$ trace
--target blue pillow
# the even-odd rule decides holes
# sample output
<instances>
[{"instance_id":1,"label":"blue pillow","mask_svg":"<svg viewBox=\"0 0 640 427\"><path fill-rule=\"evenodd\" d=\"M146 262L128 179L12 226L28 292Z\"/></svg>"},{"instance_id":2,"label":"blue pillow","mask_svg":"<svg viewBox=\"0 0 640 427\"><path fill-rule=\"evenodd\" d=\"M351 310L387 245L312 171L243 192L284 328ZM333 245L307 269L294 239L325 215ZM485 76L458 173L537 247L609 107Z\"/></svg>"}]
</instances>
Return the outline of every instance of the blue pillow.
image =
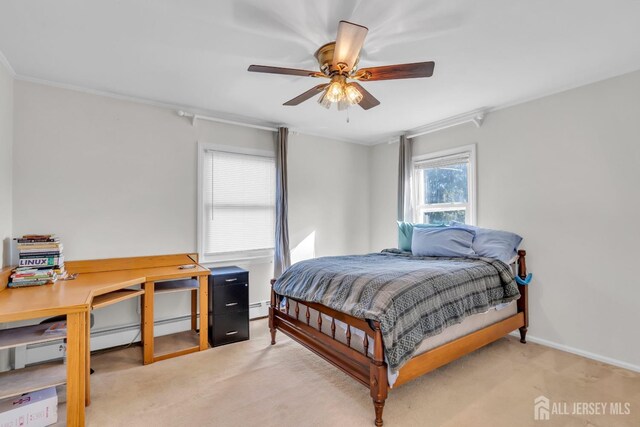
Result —
<instances>
[{"instance_id":1,"label":"blue pillow","mask_svg":"<svg viewBox=\"0 0 640 427\"><path fill-rule=\"evenodd\" d=\"M497 259L508 264L517 254L517 249L522 240L522 237L514 233L504 231L481 228L453 221L452 224L453 226L475 231L476 235L472 247L476 254L483 257L487 257Z\"/></svg>"},{"instance_id":2,"label":"blue pillow","mask_svg":"<svg viewBox=\"0 0 640 427\"><path fill-rule=\"evenodd\" d=\"M414 256L430 256L461 257L472 256L476 255L472 248L473 241L475 236L475 231L464 228L456 227L424 228L417 227L413 229L412 244L411 249Z\"/></svg>"},{"instance_id":3,"label":"blue pillow","mask_svg":"<svg viewBox=\"0 0 640 427\"><path fill-rule=\"evenodd\" d=\"M412 251L412 241L413 231L414 227L421 228L440 228L445 227L444 225L424 224L417 224L406 222L401 221L397 221L398 227L398 249L405 251Z\"/></svg>"}]
</instances>

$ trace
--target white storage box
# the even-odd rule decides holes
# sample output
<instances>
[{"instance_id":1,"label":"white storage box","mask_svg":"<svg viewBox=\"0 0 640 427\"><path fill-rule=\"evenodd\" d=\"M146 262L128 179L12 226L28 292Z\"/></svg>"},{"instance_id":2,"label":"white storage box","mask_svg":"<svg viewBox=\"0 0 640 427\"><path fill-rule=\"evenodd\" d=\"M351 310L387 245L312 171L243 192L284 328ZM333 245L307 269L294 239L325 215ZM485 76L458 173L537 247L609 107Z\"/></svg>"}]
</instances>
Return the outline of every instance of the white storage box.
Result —
<instances>
[{"instance_id":1,"label":"white storage box","mask_svg":"<svg viewBox=\"0 0 640 427\"><path fill-rule=\"evenodd\" d=\"M47 389L41 390L10 398L0 400L0 427L19 427L23 426L34 427L43 427L48 426L57 422L57 411L58 399L55 386Z\"/></svg>"}]
</instances>

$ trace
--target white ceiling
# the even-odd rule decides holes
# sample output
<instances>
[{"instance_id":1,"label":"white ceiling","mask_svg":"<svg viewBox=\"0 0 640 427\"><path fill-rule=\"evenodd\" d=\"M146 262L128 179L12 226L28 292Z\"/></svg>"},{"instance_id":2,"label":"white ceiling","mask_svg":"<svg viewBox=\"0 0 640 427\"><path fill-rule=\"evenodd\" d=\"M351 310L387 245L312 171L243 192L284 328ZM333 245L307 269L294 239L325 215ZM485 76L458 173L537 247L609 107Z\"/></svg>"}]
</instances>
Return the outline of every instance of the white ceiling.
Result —
<instances>
[{"instance_id":1,"label":"white ceiling","mask_svg":"<svg viewBox=\"0 0 640 427\"><path fill-rule=\"evenodd\" d=\"M3 0L0 4L0 48L19 76L43 80L188 107L229 119L240 118L256 123L284 124L306 133L373 143L396 133L482 107L500 107L640 69L640 0L405 0L396 2L377 0L213 0L102 0ZM383 104L366 112L357 107L349 109L350 123L346 122L347 113L323 109L313 99L297 107L286 107L281 104L319 83L311 78L248 73L250 63L316 70L313 53L319 46L334 39L338 21L344 18L370 28L360 63L360 67L434 60L437 64L433 78L364 83Z\"/></svg>"}]
</instances>

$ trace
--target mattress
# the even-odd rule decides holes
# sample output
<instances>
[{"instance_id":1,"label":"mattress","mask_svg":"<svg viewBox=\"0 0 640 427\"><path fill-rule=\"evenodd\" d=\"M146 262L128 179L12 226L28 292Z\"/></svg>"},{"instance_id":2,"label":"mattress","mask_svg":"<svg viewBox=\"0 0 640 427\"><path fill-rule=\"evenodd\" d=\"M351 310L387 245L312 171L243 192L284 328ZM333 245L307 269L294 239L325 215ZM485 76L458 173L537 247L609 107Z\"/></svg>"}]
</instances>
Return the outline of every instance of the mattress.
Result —
<instances>
[{"instance_id":1,"label":"mattress","mask_svg":"<svg viewBox=\"0 0 640 427\"><path fill-rule=\"evenodd\" d=\"M450 326L437 335L425 338L414 354L414 357L435 348L505 319L517 313L517 304L515 300L511 302L490 308L487 312L475 314L468 316L460 323ZM364 332L355 328L351 328L351 348L360 352L364 352ZM346 344L346 334L347 324L336 320L336 330L335 339ZM322 314L323 319L321 329L324 334L331 335L331 317ZM388 374L388 381L391 388L398 376L398 372L394 372L389 369ZM310 316L311 324L317 327L318 312L310 308ZM306 307L300 302L299 315L301 320L305 318L306 314ZM372 341L369 339L368 353L372 354L373 348ZM295 316L292 307L290 314Z\"/></svg>"}]
</instances>

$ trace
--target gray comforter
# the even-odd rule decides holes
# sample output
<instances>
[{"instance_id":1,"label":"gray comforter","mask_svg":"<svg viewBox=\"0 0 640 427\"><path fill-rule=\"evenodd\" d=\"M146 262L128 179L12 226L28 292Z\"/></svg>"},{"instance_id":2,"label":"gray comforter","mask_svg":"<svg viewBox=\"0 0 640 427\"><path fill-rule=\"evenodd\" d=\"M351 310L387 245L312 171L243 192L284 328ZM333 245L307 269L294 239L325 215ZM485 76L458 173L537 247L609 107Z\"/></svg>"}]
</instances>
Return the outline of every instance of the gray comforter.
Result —
<instances>
[{"instance_id":1,"label":"gray comforter","mask_svg":"<svg viewBox=\"0 0 640 427\"><path fill-rule=\"evenodd\" d=\"M461 322L466 316L487 311L492 306L518 299L520 294L509 266L500 261L487 258L465 258L419 257L395 250L387 250L380 253L366 255L327 257L313 259L296 263L284 272L274 285L274 289L278 294L309 302L315 302L356 317L380 322L387 362L393 371L398 370L413 354L424 338L438 334L448 326Z\"/></svg>"}]
</instances>

